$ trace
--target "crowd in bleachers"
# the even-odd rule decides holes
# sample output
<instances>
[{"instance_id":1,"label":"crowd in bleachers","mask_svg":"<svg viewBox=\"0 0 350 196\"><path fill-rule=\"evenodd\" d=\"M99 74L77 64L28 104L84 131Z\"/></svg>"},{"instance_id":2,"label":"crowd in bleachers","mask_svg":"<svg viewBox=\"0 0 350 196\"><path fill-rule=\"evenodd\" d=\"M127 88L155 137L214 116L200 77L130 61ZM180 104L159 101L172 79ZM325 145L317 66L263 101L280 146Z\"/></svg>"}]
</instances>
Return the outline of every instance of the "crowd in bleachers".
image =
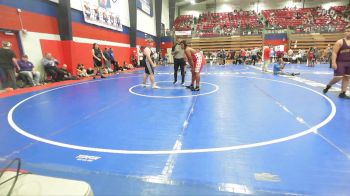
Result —
<instances>
[{"instance_id":1,"label":"crowd in bleachers","mask_svg":"<svg viewBox=\"0 0 350 196\"><path fill-rule=\"evenodd\" d=\"M263 24L259 18L255 11L244 11L240 10L240 11L235 10L234 12L214 13L204 13L199 16L198 21L195 25L194 34L202 37L225 36L229 36L237 34L239 30L243 30L249 32L253 32L262 28Z\"/></svg>"},{"instance_id":2,"label":"crowd in bleachers","mask_svg":"<svg viewBox=\"0 0 350 196\"><path fill-rule=\"evenodd\" d=\"M243 48L239 50L233 50L227 51L223 49L215 52L212 52L204 53L208 63L213 64L225 65L226 64L252 64L254 65L261 60L262 52L263 51L259 48Z\"/></svg>"},{"instance_id":3,"label":"crowd in bleachers","mask_svg":"<svg viewBox=\"0 0 350 196\"><path fill-rule=\"evenodd\" d=\"M326 48L318 48L312 47L308 50L298 49L300 50L294 51L290 48L287 52L281 51L274 47L270 46L270 62L275 62L278 58L282 58L286 62L301 64L306 64L311 67L315 66L315 64L326 63L331 63L332 48L329 44ZM243 48L239 50L235 50L225 51L224 49L213 52L204 52L205 58L206 56L207 63L212 64L224 65L227 64L235 64L254 65L262 62L263 48L255 48Z\"/></svg>"},{"instance_id":4,"label":"crowd in bleachers","mask_svg":"<svg viewBox=\"0 0 350 196\"><path fill-rule=\"evenodd\" d=\"M349 8L342 6L339 7L332 7L327 10L320 7L312 8L287 8L275 10L266 10L262 11L263 14L266 20L266 25L270 27L287 29L287 28L295 30L297 32L303 33L326 32L338 32L343 30L349 21L347 17L343 16L339 10L345 10Z\"/></svg>"},{"instance_id":5,"label":"crowd in bleachers","mask_svg":"<svg viewBox=\"0 0 350 196\"><path fill-rule=\"evenodd\" d=\"M178 17L177 17L175 21L174 22L174 26L177 31L185 31L192 30L193 20L193 16L191 15L182 15Z\"/></svg>"},{"instance_id":6,"label":"crowd in bleachers","mask_svg":"<svg viewBox=\"0 0 350 196\"><path fill-rule=\"evenodd\" d=\"M338 6L325 9L320 7L310 8L289 8L270 10L264 10L258 14L254 11L233 10L233 12L215 13L201 13L198 18L190 15L186 15L180 16L175 20L174 27L176 31L192 31L192 36L201 37L212 37L238 35L253 35L261 33L264 28L285 29L289 29L293 30L297 33L333 32L341 32L350 21L349 19L350 7L346 6Z\"/></svg>"}]
</instances>

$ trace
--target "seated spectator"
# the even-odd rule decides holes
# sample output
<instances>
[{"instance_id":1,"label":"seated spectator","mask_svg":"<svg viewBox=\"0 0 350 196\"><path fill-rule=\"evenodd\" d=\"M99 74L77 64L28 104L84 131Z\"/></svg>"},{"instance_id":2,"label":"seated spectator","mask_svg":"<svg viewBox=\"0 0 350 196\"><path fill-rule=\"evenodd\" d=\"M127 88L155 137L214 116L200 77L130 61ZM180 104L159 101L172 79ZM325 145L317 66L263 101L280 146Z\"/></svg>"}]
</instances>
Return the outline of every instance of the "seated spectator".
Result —
<instances>
[{"instance_id":1,"label":"seated spectator","mask_svg":"<svg viewBox=\"0 0 350 196\"><path fill-rule=\"evenodd\" d=\"M138 63L135 56L133 54L131 57L131 61L133 65L133 67L138 67Z\"/></svg>"},{"instance_id":2,"label":"seated spectator","mask_svg":"<svg viewBox=\"0 0 350 196\"><path fill-rule=\"evenodd\" d=\"M87 77L88 76L87 71L84 66L83 64L78 64L77 69L77 73L78 77Z\"/></svg>"},{"instance_id":3,"label":"seated spectator","mask_svg":"<svg viewBox=\"0 0 350 196\"><path fill-rule=\"evenodd\" d=\"M123 65L123 69L125 70L129 70L130 69L126 62L124 60Z\"/></svg>"},{"instance_id":4,"label":"seated spectator","mask_svg":"<svg viewBox=\"0 0 350 196\"><path fill-rule=\"evenodd\" d=\"M23 82L24 82L31 86L35 86L40 85L40 72L36 71L33 70L34 66L32 62L28 61L28 57L27 55L23 55L21 59L17 62L19 66L20 70L19 71L19 77L22 78Z\"/></svg>"},{"instance_id":5,"label":"seated spectator","mask_svg":"<svg viewBox=\"0 0 350 196\"><path fill-rule=\"evenodd\" d=\"M105 75L109 74L108 68L107 67L103 67L102 70L103 74L107 74Z\"/></svg>"},{"instance_id":6,"label":"seated spectator","mask_svg":"<svg viewBox=\"0 0 350 196\"><path fill-rule=\"evenodd\" d=\"M62 74L59 75L63 78L59 78L59 81L66 80L74 80L79 79L71 75L71 73L69 73L67 69L67 65L66 64L62 64L64 65L59 69Z\"/></svg>"},{"instance_id":7,"label":"seated spectator","mask_svg":"<svg viewBox=\"0 0 350 196\"><path fill-rule=\"evenodd\" d=\"M116 59L114 66L114 72L119 72L124 71L123 67L119 65L119 63Z\"/></svg>"},{"instance_id":8,"label":"seated spectator","mask_svg":"<svg viewBox=\"0 0 350 196\"><path fill-rule=\"evenodd\" d=\"M42 60L42 64L46 73L50 76L52 81L59 81L60 78L63 78L63 74L62 71L56 66L60 63L54 58L53 57L51 53L47 53L43 59Z\"/></svg>"},{"instance_id":9,"label":"seated spectator","mask_svg":"<svg viewBox=\"0 0 350 196\"><path fill-rule=\"evenodd\" d=\"M130 70L134 69L134 66L131 64L127 64L124 60L124 67L123 65L124 70Z\"/></svg>"},{"instance_id":10,"label":"seated spectator","mask_svg":"<svg viewBox=\"0 0 350 196\"><path fill-rule=\"evenodd\" d=\"M86 71L86 72L88 75L89 76L94 75L94 69L92 68L88 68Z\"/></svg>"},{"instance_id":11,"label":"seated spectator","mask_svg":"<svg viewBox=\"0 0 350 196\"><path fill-rule=\"evenodd\" d=\"M128 64L128 68L130 69L134 69L134 66L132 64Z\"/></svg>"}]
</instances>

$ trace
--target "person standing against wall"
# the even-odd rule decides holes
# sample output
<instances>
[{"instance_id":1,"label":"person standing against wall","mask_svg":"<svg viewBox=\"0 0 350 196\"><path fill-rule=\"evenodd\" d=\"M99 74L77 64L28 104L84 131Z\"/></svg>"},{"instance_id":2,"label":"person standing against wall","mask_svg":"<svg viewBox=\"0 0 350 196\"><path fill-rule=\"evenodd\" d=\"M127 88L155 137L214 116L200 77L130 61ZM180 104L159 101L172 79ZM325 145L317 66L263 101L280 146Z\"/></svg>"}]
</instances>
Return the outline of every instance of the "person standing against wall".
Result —
<instances>
[{"instance_id":1,"label":"person standing against wall","mask_svg":"<svg viewBox=\"0 0 350 196\"><path fill-rule=\"evenodd\" d=\"M180 67L181 73L181 82L182 80L181 84L184 85L185 81L185 67L186 63L184 59L184 54L185 56L184 49L181 48L180 43L182 41L179 37L178 39L177 37L176 42L172 49L172 53L174 57L174 82L172 83L176 84L177 82L177 75L179 67Z\"/></svg>"},{"instance_id":2,"label":"person standing against wall","mask_svg":"<svg viewBox=\"0 0 350 196\"><path fill-rule=\"evenodd\" d=\"M0 48L0 69L1 83L3 83L3 87L0 84L0 88L3 88L16 89L17 88L16 81L16 73L15 69L16 67L19 71L19 66L18 66L15 53L11 50L11 43L3 40L2 44L2 48Z\"/></svg>"},{"instance_id":3,"label":"person standing against wall","mask_svg":"<svg viewBox=\"0 0 350 196\"><path fill-rule=\"evenodd\" d=\"M92 54L94 65L95 70L95 74L97 74L93 77L95 80L95 76L98 76L96 75L100 74L101 78L105 78L105 76L103 76L103 67L102 58L106 60L106 59L103 54L97 43L94 43L93 45Z\"/></svg>"},{"instance_id":4,"label":"person standing against wall","mask_svg":"<svg viewBox=\"0 0 350 196\"><path fill-rule=\"evenodd\" d=\"M106 68L108 71L108 73L112 73L113 72L111 68L111 59L110 55L108 51L108 48L105 48L103 54L103 55L105 58L105 64Z\"/></svg>"}]
</instances>

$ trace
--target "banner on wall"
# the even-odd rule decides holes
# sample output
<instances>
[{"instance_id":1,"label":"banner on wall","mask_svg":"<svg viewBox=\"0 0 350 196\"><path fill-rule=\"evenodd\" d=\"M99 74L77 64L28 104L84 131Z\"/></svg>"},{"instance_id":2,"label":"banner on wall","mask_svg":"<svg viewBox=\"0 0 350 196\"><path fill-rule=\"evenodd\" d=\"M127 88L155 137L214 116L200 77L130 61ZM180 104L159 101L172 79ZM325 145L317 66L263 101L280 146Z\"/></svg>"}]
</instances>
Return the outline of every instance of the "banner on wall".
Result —
<instances>
[{"instance_id":1,"label":"banner on wall","mask_svg":"<svg viewBox=\"0 0 350 196\"><path fill-rule=\"evenodd\" d=\"M86 23L94 24L100 26L116 30L121 31L123 30L119 14L121 13L120 8L121 7L120 2L122 0L81 0L83 9L84 19Z\"/></svg>"},{"instance_id":2,"label":"banner on wall","mask_svg":"<svg viewBox=\"0 0 350 196\"><path fill-rule=\"evenodd\" d=\"M190 36L191 35L191 31L175 31L175 35L180 36Z\"/></svg>"},{"instance_id":3,"label":"banner on wall","mask_svg":"<svg viewBox=\"0 0 350 196\"><path fill-rule=\"evenodd\" d=\"M138 8L152 17L153 15L153 5L152 0L137 0L137 8Z\"/></svg>"}]
</instances>

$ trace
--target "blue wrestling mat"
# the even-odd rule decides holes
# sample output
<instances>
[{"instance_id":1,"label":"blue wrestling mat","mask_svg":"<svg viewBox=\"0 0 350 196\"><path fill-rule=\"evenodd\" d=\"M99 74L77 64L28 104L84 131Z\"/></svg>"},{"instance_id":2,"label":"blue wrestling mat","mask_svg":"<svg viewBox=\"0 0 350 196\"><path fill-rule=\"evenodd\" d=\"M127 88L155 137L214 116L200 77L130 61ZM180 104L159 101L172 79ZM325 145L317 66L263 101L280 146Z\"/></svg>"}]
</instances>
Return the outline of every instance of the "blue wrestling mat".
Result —
<instances>
[{"instance_id":1,"label":"blue wrestling mat","mask_svg":"<svg viewBox=\"0 0 350 196\"><path fill-rule=\"evenodd\" d=\"M156 78L159 89L141 86L143 72L116 75L105 79L93 80L0 99L0 167L16 157L21 158L23 165L22 169L38 174L86 181L91 185L95 195L231 195L235 193L253 195L350 195L350 100L338 99L339 86L335 86L327 95L322 94L322 89L332 77L332 72L327 65L318 65L312 68L301 65L288 65L285 71L300 72L301 76L276 76L270 73L261 73L260 67L237 65L239 66L205 66L201 76L202 83L200 92L193 92L178 84L173 84L172 67L157 67ZM186 80L190 82L190 74L187 70Z\"/></svg>"}]
</instances>

